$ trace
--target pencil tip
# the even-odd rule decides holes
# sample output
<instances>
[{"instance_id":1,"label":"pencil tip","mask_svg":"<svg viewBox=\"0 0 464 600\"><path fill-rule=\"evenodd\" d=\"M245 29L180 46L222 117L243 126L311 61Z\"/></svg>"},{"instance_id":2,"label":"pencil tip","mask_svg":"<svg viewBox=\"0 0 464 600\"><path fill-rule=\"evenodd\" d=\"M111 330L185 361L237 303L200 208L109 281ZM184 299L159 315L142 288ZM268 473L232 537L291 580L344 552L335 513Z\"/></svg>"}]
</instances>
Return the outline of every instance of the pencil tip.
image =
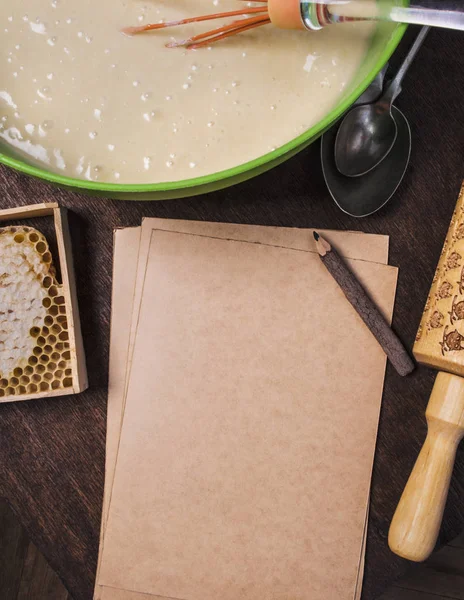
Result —
<instances>
[{"instance_id":1,"label":"pencil tip","mask_svg":"<svg viewBox=\"0 0 464 600\"><path fill-rule=\"evenodd\" d=\"M313 231L313 235L315 240L318 241L320 237L318 233L315 231Z\"/></svg>"}]
</instances>

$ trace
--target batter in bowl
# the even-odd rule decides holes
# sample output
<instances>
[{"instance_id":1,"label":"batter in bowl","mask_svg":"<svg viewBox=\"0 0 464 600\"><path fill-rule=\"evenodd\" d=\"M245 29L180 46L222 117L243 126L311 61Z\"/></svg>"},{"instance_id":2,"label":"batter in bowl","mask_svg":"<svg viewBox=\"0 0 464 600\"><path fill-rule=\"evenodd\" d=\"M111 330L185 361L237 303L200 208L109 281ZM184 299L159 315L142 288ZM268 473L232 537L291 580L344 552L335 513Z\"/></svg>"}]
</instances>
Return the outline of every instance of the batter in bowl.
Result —
<instances>
[{"instance_id":1,"label":"batter in bowl","mask_svg":"<svg viewBox=\"0 0 464 600\"><path fill-rule=\"evenodd\" d=\"M164 45L174 38L181 39L212 28L207 22L128 37L120 33L122 27L237 9L235 0L69 0L23 0L14 3L1 2L0 9L0 142L11 146L30 162L67 176L96 181L119 183L154 183L180 180L206 175L233 167L259 157L291 140L319 121L331 110L352 80L364 58L374 26L370 23L351 23L329 27L319 32L285 31L268 26L236 36L211 47L197 50L167 49Z\"/></svg>"}]
</instances>

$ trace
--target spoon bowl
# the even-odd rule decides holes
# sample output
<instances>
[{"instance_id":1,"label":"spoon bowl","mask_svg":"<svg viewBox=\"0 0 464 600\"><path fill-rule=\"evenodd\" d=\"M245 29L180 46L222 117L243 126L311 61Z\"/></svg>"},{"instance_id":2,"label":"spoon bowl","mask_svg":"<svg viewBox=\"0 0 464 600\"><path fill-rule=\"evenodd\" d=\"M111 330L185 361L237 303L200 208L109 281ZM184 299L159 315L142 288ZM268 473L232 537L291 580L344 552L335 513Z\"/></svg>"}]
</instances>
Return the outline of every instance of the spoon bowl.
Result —
<instances>
[{"instance_id":1,"label":"spoon bowl","mask_svg":"<svg viewBox=\"0 0 464 600\"><path fill-rule=\"evenodd\" d=\"M411 132L408 121L399 109L392 107L392 113L397 129L397 137L389 154L378 166L363 176L354 178L344 176L338 171L335 161L333 149L337 131L335 127L324 134L321 143L321 154L323 173L326 184L333 199L342 211L354 217L363 217L373 214L385 205L395 193L405 174L409 162L411 150Z\"/></svg>"},{"instance_id":2,"label":"spoon bowl","mask_svg":"<svg viewBox=\"0 0 464 600\"><path fill-rule=\"evenodd\" d=\"M374 104L368 104L354 108L347 115L339 129L335 143L335 162L338 170L347 177L358 177L367 173L384 159L392 149L397 137L397 125L391 113L391 107L386 103L378 102Z\"/></svg>"}]
</instances>

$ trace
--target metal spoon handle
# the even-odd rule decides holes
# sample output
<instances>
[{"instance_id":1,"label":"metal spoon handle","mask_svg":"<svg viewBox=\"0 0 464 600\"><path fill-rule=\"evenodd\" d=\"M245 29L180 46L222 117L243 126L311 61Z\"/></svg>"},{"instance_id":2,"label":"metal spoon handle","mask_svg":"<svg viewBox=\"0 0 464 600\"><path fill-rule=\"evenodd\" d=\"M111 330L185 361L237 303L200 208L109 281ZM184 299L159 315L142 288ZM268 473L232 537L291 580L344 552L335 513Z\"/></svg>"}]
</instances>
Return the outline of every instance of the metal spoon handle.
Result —
<instances>
[{"instance_id":1,"label":"metal spoon handle","mask_svg":"<svg viewBox=\"0 0 464 600\"><path fill-rule=\"evenodd\" d=\"M430 30L430 26L424 26L421 30L396 75L389 85L382 99L382 103L392 104L401 91L401 84L409 68L417 54L425 39Z\"/></svg>"}]
</instances>

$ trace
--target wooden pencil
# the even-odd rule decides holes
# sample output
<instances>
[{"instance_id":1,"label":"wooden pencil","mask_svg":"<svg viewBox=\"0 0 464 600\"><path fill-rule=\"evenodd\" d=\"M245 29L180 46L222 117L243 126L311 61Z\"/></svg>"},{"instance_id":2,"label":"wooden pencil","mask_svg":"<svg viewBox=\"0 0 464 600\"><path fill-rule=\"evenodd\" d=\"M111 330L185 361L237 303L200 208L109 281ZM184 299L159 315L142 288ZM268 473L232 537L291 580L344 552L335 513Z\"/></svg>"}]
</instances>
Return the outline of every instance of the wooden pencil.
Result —
<instances>
[{"instance_id":1,"label":"wooden pencil","mask_svg":"<svg viewBox=\"0 0 464 600\"><path fill-rule=\"evenodd\" d=\"M317 250L324 265L340 287L346 297L383 349L397 372L402 376L409 375L414 369L414 363L402 343L393 331L383 315L354 275L340 256L323 237L313 231Z\"/></svg>"}]
</instances>

